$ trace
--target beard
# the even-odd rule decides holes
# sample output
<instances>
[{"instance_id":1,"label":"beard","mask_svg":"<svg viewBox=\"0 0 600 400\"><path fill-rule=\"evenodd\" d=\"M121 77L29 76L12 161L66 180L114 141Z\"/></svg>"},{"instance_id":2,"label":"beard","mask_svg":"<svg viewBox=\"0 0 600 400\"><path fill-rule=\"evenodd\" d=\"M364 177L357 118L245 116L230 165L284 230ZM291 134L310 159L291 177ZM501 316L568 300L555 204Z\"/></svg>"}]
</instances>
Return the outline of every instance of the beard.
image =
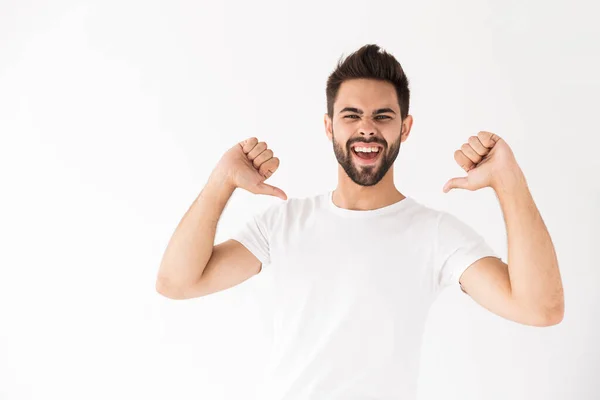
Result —
<instances>
[{"instance_id":1,"label":"beard","mask_svg":"<svg viewBox=\"0 0 600 400\"><path fill-rule=\"evenodd\" d=\"M384 139L374 138L369 140L361 138L347 141L344 147L337 142L332 130L332 139L334 152L338 162L352 181L361 186L372 186L378 183L384 177L395 161L399 153L401 141L401 136L389 147ZM382 158L375 165L357 165L353 160L351 145L356 142L377 143L383 145L382 154L378 157Z\"/></svg>"}]
</instances>

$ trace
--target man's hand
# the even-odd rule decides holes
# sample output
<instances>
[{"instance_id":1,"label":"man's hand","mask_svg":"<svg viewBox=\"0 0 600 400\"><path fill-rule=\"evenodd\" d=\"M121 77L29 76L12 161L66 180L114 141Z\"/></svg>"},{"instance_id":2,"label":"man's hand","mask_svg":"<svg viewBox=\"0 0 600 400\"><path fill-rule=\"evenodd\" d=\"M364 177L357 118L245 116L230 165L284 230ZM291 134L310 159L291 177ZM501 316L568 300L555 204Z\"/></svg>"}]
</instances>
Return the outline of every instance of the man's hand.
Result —
<instances>
[{"instance_id":1,"label":"man's hand","mask_svg":"<svg viewBox=\"0 0 600 400\"><path fill-rule=\"evenodd\" d=\"M251 137L235 145L224 154L213 171L213 175L217 181L234 188L241 188L255 194L271 195L279 198L283 200L287 200L287 196L284 191L279 188L264 183L278 168L280 162L278 158L274 156L273 151L269 148L265 142L261 142L255 137Z\"/></svg>"},{"instance_id":2,"label":"man's hand","mask_svg":"<svg viewBox=\"0 0 600 400\"><path fill-rule=\"evenodd\" d=\"M463 144L461 148L454 153L454 157L458 165L462 167L467 173L467 177L459 177L450 179L444 186L443 191L446 193L455 188L463 189L474 191L486 187L492 187L495 191L501 185L510 180L518 179L522 176L522 172L516 161L513 152L505 141L497 135L490 132L482 131L476 136L471 136L467 143Z\"/></svg>"}]
</instances>

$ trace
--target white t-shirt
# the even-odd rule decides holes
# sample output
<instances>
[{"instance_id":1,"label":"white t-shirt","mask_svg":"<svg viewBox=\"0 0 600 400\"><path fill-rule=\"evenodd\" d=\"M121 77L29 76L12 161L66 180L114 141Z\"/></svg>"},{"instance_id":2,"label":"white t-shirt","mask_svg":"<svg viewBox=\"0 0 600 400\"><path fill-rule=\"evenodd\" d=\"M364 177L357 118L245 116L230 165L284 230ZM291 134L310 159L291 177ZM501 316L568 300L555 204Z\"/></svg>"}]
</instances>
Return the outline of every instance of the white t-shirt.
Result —
<instances>
[{"instance_id":1,"label":"white t-shirt","mask_svg":"<svg viewBox=\"0 0 600 400\"><path fill-rule=\"evenodd\" d=\"M261 261L263 269L272 268L274 283L274 339L271 355L257 399L266 400L401 400L416 399L421 341L429 308L441 290L450 285L458 285L462 272L475 261L486 256L498 257L478 233L449 213L432 209L409 197L392 205L373 210L361 211L339 208L332 201L333 191L307 198L292 198L274 205L259 213L233 236Z\"/></svg>"}]
</instances>

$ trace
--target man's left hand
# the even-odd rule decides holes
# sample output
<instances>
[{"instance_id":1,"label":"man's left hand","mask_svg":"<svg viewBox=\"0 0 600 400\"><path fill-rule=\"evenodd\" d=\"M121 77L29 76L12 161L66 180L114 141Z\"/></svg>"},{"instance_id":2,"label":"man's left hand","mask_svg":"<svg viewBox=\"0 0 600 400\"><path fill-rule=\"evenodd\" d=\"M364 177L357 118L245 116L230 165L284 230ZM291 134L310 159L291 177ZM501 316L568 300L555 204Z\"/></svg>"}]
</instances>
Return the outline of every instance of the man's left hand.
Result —
<instances>
[{"instance_id":1,"label":"man's left hand","mask_svg":"<svg viewBox=\"0 0 600 400\"><path fill-rule=\"evenodd\" d=\"M517 163L512 151L506 142L497 135L486 131L480 131L477 136L471 136L467 143L463 144L461 148L454 153L454 157L458 165L462 167L467 173L467 177L459 177L450 179L444 186L443 191L446 193L455 188L463 189L474 191L486 187L491 187L495 189L504 182L509 179L520 175L521 171Z\"/></svg>"}]
</instances>

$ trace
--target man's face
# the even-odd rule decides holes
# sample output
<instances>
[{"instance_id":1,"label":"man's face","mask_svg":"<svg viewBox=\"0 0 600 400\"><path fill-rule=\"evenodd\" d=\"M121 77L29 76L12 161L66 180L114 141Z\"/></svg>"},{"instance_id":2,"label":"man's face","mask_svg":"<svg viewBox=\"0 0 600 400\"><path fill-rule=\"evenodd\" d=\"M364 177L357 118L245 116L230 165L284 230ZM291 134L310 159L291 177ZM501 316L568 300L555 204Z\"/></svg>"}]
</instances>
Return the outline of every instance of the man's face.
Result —
<instances>
[{"instance_id":1,"label":"man's face","mask_svg":"<svg viewBox=\"0 0 600 400\"><path fill-rule=\"evenodd\" d=\"M353 182L362 186L371 186L377 184L386 174L392 166L398 155L401 142L405 140L408 135L412 119L409 115L405 120L404 134L400 135L404 124L401 119L399 105L395 89L392 83L367 79L355 79L342 82L334 106L333 117L330 121L326 114L325 122L328 135L332 141L334 152L339 163Z\"/></svg>"}]
</instances>

